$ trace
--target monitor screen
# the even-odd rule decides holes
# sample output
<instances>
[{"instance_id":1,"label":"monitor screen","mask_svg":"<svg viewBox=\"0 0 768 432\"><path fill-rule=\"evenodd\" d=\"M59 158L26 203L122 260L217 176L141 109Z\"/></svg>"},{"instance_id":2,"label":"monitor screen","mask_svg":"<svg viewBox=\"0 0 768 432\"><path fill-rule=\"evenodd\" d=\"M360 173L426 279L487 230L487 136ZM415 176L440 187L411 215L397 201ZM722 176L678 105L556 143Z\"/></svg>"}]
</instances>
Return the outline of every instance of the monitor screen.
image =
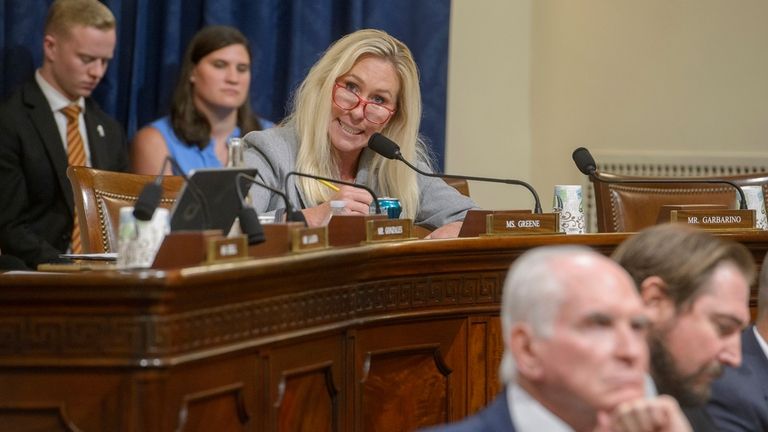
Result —
<instances>
[{"instance_id":1,"label":"monitor screen","mask_svg":"<svg viewBox=\"0 0 768 432\"><path fill-rule=\"evenodd\" d=\"M189 176L189 182L194 184L195 188L188 183L184 184L171 212L171 231L215 229L220 230L226 235L230 229L241 207L242 200L251 186L249 181L245 179L240 179L241 191L243 196L238 195L235 181L240 172L252 177L257 174L257 170L253 168L212 168L193 170Z\"/></svg>"}]
</instances>

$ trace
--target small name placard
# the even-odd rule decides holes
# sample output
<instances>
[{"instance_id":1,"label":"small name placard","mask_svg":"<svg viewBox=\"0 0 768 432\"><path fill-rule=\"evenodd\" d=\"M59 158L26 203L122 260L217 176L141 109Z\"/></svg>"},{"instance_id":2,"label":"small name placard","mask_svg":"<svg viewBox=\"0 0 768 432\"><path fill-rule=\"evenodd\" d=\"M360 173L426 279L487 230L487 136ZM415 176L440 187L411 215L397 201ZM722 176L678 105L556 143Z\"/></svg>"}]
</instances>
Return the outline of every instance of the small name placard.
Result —
<instances>
[{"instance_id":1,"label":"small name placard","mask_svg":"<svg viewBox=\"0 0 768 432\"><path fill-rule=\"evenodd\" d=\"M307 228L302 228L294 229L292 233L292 251L297 252L301 252L328 248L328 229L326 225L321 227Z\"/></svg>"},{"instance_id":2,"label":"small name placard","mask_svg":"<svg viewBox=\"0 0 768 432\"><path fill-rule=\"evenodd\" d=\"M220 262L224 262L244 259L248 259L248 245L247 238L243 235L227 238L222 237L218 238L211 238L207 239L207 245L206 262L210 264Z\"/></svg>"},{"instance_id":3,"label":"small name placard","mask_svg":"<svg viewBox=\"0 0 768 432\"><path fill-rule=\"evenodd\" d=\"M555 213L515 213L495 212L486 216L486 235L511 235L532 234L559 233L559 214Z\"/></svg>"},{"instance_id":4,"label":"small name placard","mask_svg":"<svg viewBox=\"0 0 768 432\"><path fill-rule=\"evenodd\" d=\"M366 242L374 242L397 241L412 239L411 231L413 223L411 219L377 219L367 221L366 230Z\"/></svg>"},{"instance_id":5,"label":"small name placard","mask_svg":"<svg viewBox=\"0 0 768 432\"><path fill-rule=\"evenodd\" d=\"M724 209L720 210L672 210L670 213L670 221L695 226L703 229L720 230L734 230L755 229L756 225L756 221L755 210L733 210Z\"/></svg>"}]
</instances>

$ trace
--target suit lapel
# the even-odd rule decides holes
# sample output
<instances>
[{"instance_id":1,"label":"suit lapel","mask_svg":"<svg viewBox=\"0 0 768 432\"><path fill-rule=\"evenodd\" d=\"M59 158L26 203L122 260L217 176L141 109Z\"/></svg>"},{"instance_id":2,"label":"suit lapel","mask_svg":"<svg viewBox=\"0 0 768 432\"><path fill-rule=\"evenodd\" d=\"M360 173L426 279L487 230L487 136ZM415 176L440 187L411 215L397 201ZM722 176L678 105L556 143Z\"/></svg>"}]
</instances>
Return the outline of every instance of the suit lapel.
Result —
<instances>
[{"instance_id":1,"label":"suit lapel","mask_svg":"<svg viewBox=\"0 0 768 432\"><path fill-rule=\"evenodd\" d=\"M486 412L488 424L493 432L514 432L515 430L514 425L513 427L507 396L507 389L503 388L501 393L496 398L488 408Z\"/></svg>"},{"instance_id":2,"label":"suit lapel","mask_svg":"<svg viewBox=\"0 0 768 432\"><path fill-rule=\"evenodd\" d=\"M755 375L758 382L762 384L760 386L764 403L768 405L768 358L759 343L754 333L753 327L749 327L744 333L742 339L744 361Z\"/></svg>"},{"instance_id":3,"label":"suit lapel","mask_svg":"<svg viewBox=\"0 0 768 432\"><path fill-rule=\"evenodd\" d=\"M84 114L86 127L88 138L91 161L91 166L95 168L103 167L104 163L108 159L105 153L107 148L105 130L103 125L96 105L91 99L86 98L86 109Z\"/></svg>"},{"instance_id":4,"label":"suit lapel","mask_svg":"<svg viewBox=\"0 0 768 432\"><path fill-rule=\"evenodd\" d=\"M23 96L24 103L29 107L29 114L31 121L35 128L54 168L55 174L70 211L73 211L73 197L69 181L66 175L66 169L68 164L67 157L51 108L39 87L34 81L25 85Z\"/></svg>"}]
</instances>

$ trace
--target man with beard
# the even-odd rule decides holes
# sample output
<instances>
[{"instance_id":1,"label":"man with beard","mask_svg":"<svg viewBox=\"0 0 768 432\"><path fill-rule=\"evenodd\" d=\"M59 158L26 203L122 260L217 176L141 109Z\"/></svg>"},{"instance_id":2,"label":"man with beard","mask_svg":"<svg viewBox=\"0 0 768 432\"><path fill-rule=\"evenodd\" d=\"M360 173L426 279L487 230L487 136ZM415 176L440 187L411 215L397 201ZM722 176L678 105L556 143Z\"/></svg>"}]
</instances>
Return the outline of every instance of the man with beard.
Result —
<instances>
[{"instance_id":1,"label":"man with beard","mask_svg":"<svg viewBox=\"0 0 768 432\"><path fill-rule=\"evenodd\" d=\"M556 246L535 249L522 255L510 269L504 285L501 311L502 331L505 347L499 373L506 387L486 409L460 422L430 430L444 432L680 432L691 430L676 401L668 396L646 398L645 384L648 362L648 347L646 341L648 322L643 306L632 281L625 271L609 259L583 246Z\"/></svg>"},{"instance_id":2,"label":"man with beard","mask_svg":"<svg viewBox=\"0 0 768 432\"><path fill-rule=\"evenodd\" d=\"M647 229L624 242L614 253L613 258L628 271L635 281L651 322L648 338L651 357L650 373L659 393L671 395L679 402L695 431L718 430L704 408L711 395L711 384L722 372L723 366L738 367L741 362L741 345L740 332L749 322L748 298L750 285L755 273L753 257L744 246L734 242L717 238L703 231L677 224L666 224Z\"/></svg>"},{"instance_id":3,"label":"man with beard","mask_svg":"<svg viewBox=\"0 0 768 432\"><path fill-rule=\"evenodd\" d=\"M743 363L739 368L726 368L722 377L714 382L712 388L712 397L707 406L707 411L723 432L735 432L768 431L768 370L768 291L768 260L764 260L759 279L758 314L754 325L744 330L741 335Z\"/></svg>"}]
</instances>

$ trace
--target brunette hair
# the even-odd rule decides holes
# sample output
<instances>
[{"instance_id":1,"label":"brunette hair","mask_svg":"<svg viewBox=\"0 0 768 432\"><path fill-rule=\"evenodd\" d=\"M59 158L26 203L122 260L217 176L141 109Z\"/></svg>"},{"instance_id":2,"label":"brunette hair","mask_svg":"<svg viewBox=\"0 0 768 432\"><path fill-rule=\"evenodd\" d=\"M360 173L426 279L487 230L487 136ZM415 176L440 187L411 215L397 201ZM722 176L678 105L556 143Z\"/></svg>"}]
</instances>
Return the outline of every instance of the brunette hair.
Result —
<instances>
[{"instance_id":1,"label":"brunette hair","mask_svg":"<svg viewBox=\"0 0 768 432\"><path fill-rule=\"evenodd\" d=\"M210 143L211 126L208 120L194 105L193 88L190 78L193 69L201 59L214 51L233 45L243 45L248 53L249 59L251 59L250 45L246 37L236 28L228 26L208 26L197 32L189 44L184 56L178 80L174 91L170 113L170 120L174 133L187 145L195 145L202 149ZM244 103L238 108L237 117L237 124L240 128L242 135L254 130L261 130L262 126L250 107L250 99L247 95Z\"/></svg>"},{"instance_id":2,"label":"brunette hair","mask_svg":"<svg viewBox=\"0 0 768 432\"><path fill-rule=\"evenodd\" d=\"M690 304L704 292L704 287L715 269L722 263L731 263L736 266L750 284L755 278L755 266L754 259L746 247L733 241L716 237L702 230L685 226L681 224L663 224L646 229L626 240L617 248L612 256L631 275L639 289L644 280L652 276L659 276L667 285L667 295L671 298L678 309Z\"/></svg>"}]
</instances>

